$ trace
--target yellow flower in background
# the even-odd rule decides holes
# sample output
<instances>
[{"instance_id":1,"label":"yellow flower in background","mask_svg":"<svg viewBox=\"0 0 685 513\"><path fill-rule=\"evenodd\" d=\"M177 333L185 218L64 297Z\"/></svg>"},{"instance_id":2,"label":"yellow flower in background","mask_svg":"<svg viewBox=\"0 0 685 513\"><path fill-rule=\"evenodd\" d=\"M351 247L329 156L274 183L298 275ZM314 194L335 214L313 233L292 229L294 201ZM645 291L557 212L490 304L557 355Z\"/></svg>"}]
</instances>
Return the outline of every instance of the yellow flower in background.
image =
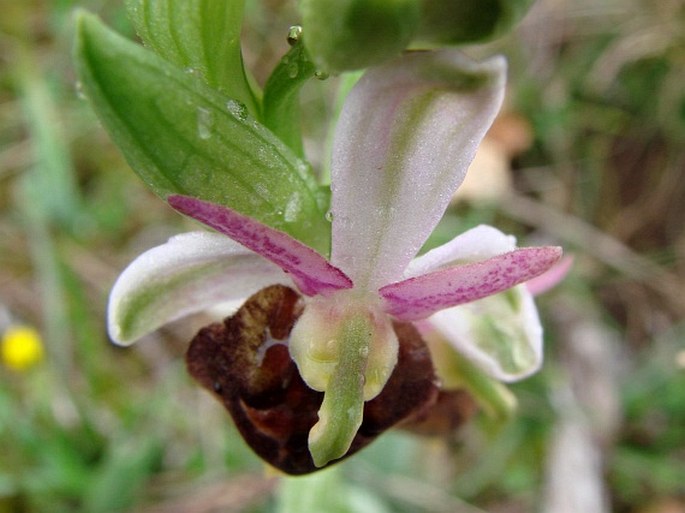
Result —
<instances>
[{"instance_id":1,"label":"yellow flower in background","mask_svg":"<svg viewBox=\"0 0 685 513\"><path fill-rule=\"evenodd\" d=\"M4 364L8 367L18 371L22 371L27 369L38 363L43 358L44 352L42 339L39 333L31 327L16 325L8 328L3 335L0 346L0 358Z\"/></svg>"}]
</instances>

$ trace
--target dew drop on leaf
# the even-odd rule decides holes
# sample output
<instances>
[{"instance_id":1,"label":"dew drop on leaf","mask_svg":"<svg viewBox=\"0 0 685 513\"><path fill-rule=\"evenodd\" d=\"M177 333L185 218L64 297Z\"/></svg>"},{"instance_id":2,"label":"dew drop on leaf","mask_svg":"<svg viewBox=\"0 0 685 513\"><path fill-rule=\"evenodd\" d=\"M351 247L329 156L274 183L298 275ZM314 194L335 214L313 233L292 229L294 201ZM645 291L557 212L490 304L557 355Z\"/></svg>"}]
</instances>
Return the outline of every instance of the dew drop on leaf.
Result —
<instances>
[{"instance_id":1,"label":"dew drop on leaf","mask_svg":"<svg viewBox=\"0 0 685 513\"><path fill-rule=\"evenodd\" d=\"M304 177L310 175L311 171L309 164L305 161L301 159L297 159L296 165L297 169L300 174L300 175Z\"/></svg>"},{"instance_id":2,"label":"dew drop on leaf","mask_svg":"<svg viewBox=\"0 0 685 513\"><path fill-rule=\"evenodd\" d=\"M75 88L76 94L78 99L83 100L87 100L87 97L84 91L83 83L80 80L75 82Z\"/></svg>"},{"instance_id":3,"label":"dew drop on leaf","mask_svg":"<svg viewBox=\"0 0 685 513\"><path fill-rule=\"evenodd\" d=\"M198 107L196 112L197 116L197 132L200 139L206 140L211 138L214 121L213 115L211 111L207 109L202 107Z\"/></svg>"},{"instance_id":4,"label":"dew drop on leaf","mask_svg":"<svg viewBox=\"0 0 685 513\"><path fill-rule=\"evenodd\" d=\"M287 68L288 76L293 79L297 77L299 73L299 68L297 62L292 62L288 64Z\"/></svg>"},{"instance_id":5,"label":"dew drop on leaf","mask_svg":"<svg viewBox=\"0 0 685 513\"><path fill-rule=\"evenodd\" d=\"M287 41L290 46L294 46L299 40L302 34L302 27L298 25L290 26L287 37Z\"/></svg>"},{"instance_id":6,"label":"dew drop on leaf","mask_svg":"<svg viewBox=\"0 0 685 513\"><path fill-rule=\"evenodd\" d=\"M296 190L295 192L293 192L288 201L285 209L284 218L286 222L290 223L294 222L298 219L301 212L302 206L302 202L299 194Z\"/></svg>"},{"instance_id":7,"label":"dew drop on leaf","mask_svg":"<svg viewBox=\"0 0 685 513\"><path fill-rule=\"evenodd\" d=\"M253 185L254 189L259 196L265 199L269 198L269 190L268 186L263 183L258 182Z\"/></svg>"},{"instance_id":8,"label":"dew drop on leaf","mask_svg":"<svg viewBox=\"0 0 685 513\"><path fill-rule=\"evenodd\" d=\"M231 99L227 101L226 106L230 114L231 114L237 119L241 121L245 121L248 116L248 111L246 106L242 103L236 100Z\"/></svg>"},{"instance_id":9,"label":"dew drop on leaf","mask_svg":"<svg viewBox=\"0 0 685 513\"><path fill-rule=\"evenodd\" d=\"M199 68L192 67L188 67L184 69L184 72L188 75L195 77L197 77L204 80L203 73L201 69Z\"/></svg>"}]
</instances>

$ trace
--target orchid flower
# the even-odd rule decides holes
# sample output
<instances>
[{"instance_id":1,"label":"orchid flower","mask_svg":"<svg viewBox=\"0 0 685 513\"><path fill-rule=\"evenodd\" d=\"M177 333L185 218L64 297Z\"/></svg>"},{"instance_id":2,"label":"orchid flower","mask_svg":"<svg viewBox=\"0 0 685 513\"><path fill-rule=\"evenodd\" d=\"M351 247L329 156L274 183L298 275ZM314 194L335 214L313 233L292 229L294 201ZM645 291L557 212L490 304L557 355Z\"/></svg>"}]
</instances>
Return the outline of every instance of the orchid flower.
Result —
<instances>
[{"instance_id":1,"label":"orchid flower","mask_svg":"<svg viewBox=\"0 0 685 513\"><path fill-rule=\"evenodd\" d=\"M361 423L364 403L380 394L397 362L398 344L392 321L425 321L433 324L458 350L497 379L516 380L536 370L541 361L541 329L531 294L521 284L542 274L561 257L559 247L516 248L514 238L482 225L419 257L414 258L439 221L503 100L506 64L501 57L475 64L454 51L412 53L367 71L348 96L335 131L331 170L331 249L328 259L289 235L224 206L181 195L171 195L167 201L175 209L220 233L193 232L177 236L137 258L122 274L112 290L109 307L109 332L114 341L125 346L173 319L228 301L239 302L267 285L279 283L294 287L306 297L304 310L289 336L289 352L307 386L324 393L317 424L309 432L309 449L317 467L344 455Z\"/></svg>"}]
</instances>

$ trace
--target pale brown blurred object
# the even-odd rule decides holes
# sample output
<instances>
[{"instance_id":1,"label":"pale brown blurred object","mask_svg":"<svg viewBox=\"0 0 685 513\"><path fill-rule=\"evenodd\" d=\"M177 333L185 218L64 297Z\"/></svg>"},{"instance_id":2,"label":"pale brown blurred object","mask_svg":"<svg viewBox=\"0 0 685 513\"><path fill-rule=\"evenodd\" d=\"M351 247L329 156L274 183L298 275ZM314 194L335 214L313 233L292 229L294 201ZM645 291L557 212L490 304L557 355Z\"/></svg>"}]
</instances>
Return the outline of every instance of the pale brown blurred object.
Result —
<instances>
[{"instance_id":1,"label":"pale brown blurred object","mask_svg":"<svg viewBox=\"0 0 685 513\"><path fill-rule=\"evenodd\" d=\"M685 502L674 499L664 499L654 502L643 508L637 511L637 513L685 513Z\"/></svg>"},{"instance_id":2,"label":"pale brown blurred object","mask_svg":"<svg viewBox=\"0 0 685 513\"><path fill-rule=\"evenodd\" d=\"M506 195L511 191L513 182L511 168L512 159L529 148L533 140L533 134L529 122L519 114L512 112L504 112L498 116L480 146L462 184L454 196L455 201L491 202Z\"/></svg>"},{"instance_id":3,"label":"pale brown blurred object","mask_svg":"<svg viewBox=\"0 0 685 513\"><path fill-rule=\"evenodd\" d=\"M257 475L240 475L229 480L212 483L200 486L176 498L169 498L162 503L136 510L137 513L238 513L264 501L272 494L277 482L276 478Z\"/></svg>"}]
</instances>

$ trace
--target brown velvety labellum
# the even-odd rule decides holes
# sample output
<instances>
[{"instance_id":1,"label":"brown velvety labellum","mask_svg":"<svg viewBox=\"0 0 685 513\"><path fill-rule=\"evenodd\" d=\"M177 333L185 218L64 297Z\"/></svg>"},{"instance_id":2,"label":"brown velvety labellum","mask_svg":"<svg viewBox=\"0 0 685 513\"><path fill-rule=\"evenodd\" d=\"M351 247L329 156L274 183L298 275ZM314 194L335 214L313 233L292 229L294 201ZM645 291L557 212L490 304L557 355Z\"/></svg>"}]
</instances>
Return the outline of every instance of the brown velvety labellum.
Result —
<instances>
[{"instance_id":1,"label":"brown velvety labellum","mask_svg":"<svg viewBox=\"0 0 685 513\"><path fill-rule=\"evenodd\" d=\"M217 395L231 415L240 433L251 448L268 463L286 473L296 475L318 471L311 458L307 442L309 430L318 420L317 414L324 394L310 389L300 377L295 364L290 358L287 347L290 331L304 309L304 302L296 292L285 286L275 285L263 289L248 299L235 315L201 330L192 341L186 356L188 372L203 386ZM345 458L369 444L382 432L404 420L423 414L438 399L438 389L428 349L413 325L397 322L394 326L399 340L398 364L381 394L365 404L363 422Z\"/></svg>"}]
</instances>

